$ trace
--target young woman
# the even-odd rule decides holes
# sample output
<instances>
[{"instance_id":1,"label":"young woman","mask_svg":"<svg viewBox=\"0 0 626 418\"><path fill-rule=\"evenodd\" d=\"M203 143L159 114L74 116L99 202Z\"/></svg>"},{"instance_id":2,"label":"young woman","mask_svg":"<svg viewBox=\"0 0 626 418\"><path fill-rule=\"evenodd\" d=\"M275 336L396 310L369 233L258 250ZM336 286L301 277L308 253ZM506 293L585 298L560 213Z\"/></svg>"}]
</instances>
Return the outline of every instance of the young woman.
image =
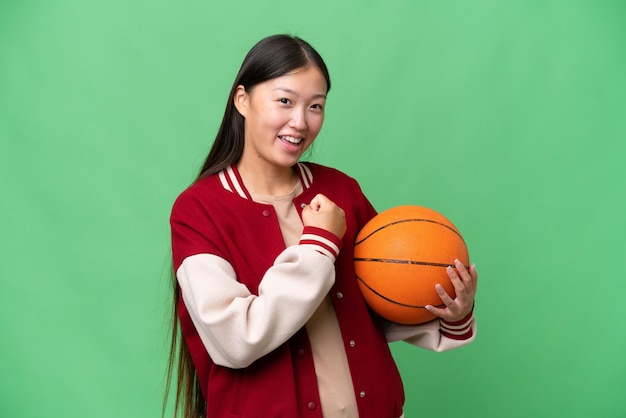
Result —
<instances>
[{"instance_id":1,"label":"young woman","mask_svg":"<svg viewBox=\"0 0 626 418\"><path fill-rule=\"evenodd\" d=\"M472 312L478 277L474 266L467 270L459 263L448 271L457 295L453 300L439 288L444 308L428 307L439 319L422 325L404 326L387 322L369 311L360 294L353 267L353 243L358 230L377 213L353 179L334 169L299 160L321 130L330 80L323 58L306 42L295 37L279 35L263 39L247 54L230 93L221 127L197 181L180 195L173 206L171 217L175 312L170 369L171 377L176 347L179 347L176 409L182 409L185 417L327 417L396 418L403 416L404 393L400 377L388 346L389 341L402 340L436 352L467 345L475 336L475 325Z\"/></svg>"}]
</instances>

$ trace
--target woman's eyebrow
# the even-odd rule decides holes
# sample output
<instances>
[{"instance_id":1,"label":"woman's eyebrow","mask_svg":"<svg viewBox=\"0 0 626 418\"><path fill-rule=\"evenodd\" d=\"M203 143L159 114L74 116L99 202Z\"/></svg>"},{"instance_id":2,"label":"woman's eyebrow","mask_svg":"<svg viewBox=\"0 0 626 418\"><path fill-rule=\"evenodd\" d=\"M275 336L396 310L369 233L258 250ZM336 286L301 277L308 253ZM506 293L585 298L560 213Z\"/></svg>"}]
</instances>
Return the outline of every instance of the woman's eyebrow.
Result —
<instances>
[{"instance_id":1,"label":"woman's eyebrow","mask_svg":"<svg viewBox=\"0 0 626 418\"><path fill-rule=\"evenodd\" d=\"M278 90L297 96L299 96L299 94L295 91L289 88L283 87L278 87L273 90ZM326 94L323 93L313 94L313 98L321 98L325 99L327 98Z\"/></svg>"}]
</instances>

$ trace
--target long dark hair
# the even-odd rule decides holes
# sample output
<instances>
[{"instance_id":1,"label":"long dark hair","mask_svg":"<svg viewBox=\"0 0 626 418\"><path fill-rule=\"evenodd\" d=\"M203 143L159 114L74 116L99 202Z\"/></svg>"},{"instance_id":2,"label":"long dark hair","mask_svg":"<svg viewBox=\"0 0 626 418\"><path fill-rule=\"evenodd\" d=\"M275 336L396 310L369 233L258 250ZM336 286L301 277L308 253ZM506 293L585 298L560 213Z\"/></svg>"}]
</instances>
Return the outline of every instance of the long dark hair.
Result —
<instances>
[{"instance_id":1,"label":"long dark hair","mask_svg":"<svg viewBox=\"0 0 626 418\"><path fill-rule=\"evenodd\" d=\"M328 70L322 58L310 44L298 37L287 35L274 35L261 40L248 52L235 79L229 95L221 125L208 155L197 177L199 179L216 173L238 162L243 152L244 144L244 119L234 106L234 96L238 86L243 86L248 92L256 85L311 65L317 67L325 77L328 91L331 85ZM173 307L171 329L170 354L167 369L167 379L163 409L164 416L171 384L176 370L176 392L174 414L175 418L181 410L184 418L197 418L204 417L206 413L206 404L189 351L180 333L178 318L178 306L180 299L180 290L175 276L172 271Z\"/></svg>"}]
</instances>

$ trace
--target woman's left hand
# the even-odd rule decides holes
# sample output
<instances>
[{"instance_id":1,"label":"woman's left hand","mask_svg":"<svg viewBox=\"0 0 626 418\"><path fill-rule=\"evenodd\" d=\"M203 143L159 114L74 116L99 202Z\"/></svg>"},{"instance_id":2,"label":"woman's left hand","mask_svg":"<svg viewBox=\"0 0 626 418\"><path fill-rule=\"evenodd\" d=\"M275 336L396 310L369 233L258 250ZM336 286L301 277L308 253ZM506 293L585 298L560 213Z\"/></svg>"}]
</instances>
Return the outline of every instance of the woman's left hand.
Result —
<instances>
[{"instance_id":1,"label":"woman's left hand","mask_svg":"<svg viewBox=\"0 0 626 418\"><path fill-rule=\"evenodd\" d=\"M440 284L436 284L436 290L445 306L445 308L438 308L431 305L426 306L426 309L438 317L450 322L460 321L468 315L472 311L474 304L474 300L477 289L477 285L478 275L474 264L471 265L468 271L459 260L455 260L455 268L447 267L447 273L455 290L456 297L452 299Z\"/></svg>"}]
</instances>

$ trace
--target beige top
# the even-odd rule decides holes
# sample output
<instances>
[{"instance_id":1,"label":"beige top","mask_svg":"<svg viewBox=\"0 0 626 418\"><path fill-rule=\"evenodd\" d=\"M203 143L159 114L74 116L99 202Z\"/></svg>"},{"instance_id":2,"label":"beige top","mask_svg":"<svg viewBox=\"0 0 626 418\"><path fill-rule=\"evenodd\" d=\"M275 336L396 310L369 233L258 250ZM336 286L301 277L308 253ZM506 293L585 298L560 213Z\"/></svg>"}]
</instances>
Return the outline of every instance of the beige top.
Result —
<instances>
[{"instance_id":1,"label":"beige top","mask_svg":"<svg viewBox=\"0 0 626 418\"><path fill-rule=\"evenodd\" d=\"M358 413L355 395L341 333L330 296L326 296L316 311L307 323L306 327L312 350L323 414L324 418L358 418ZM299 181L291 193L281 196L271 196L252 194L253 201L274 205L286 246L297 245L302 234L303 225L293 201L294 197L302 192L302 186Z\"/></svg>"}]
</instances>

